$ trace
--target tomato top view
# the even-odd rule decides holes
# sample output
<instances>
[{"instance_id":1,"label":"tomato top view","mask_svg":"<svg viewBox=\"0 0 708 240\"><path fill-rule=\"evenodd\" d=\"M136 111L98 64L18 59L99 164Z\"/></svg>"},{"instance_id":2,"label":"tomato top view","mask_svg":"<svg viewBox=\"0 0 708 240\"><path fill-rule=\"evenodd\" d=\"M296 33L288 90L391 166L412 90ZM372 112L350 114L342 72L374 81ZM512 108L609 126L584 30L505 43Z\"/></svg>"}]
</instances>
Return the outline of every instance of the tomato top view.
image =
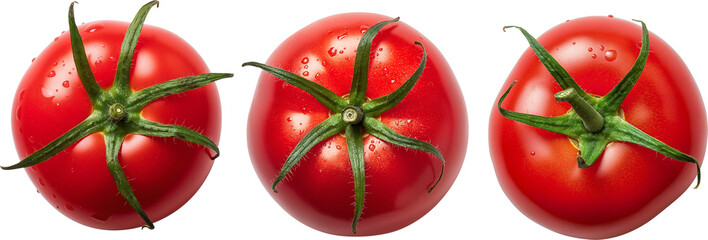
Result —
<instances>
[{"instance_id":1,"label":"tomato top view","mask_svg":"<svg viewBox=\"0 0 708 240\"><path fill-rule=\"evenodd\" d=\"M522 28L510 25L505 30L520 30L532 47L522 55L506 81L490 117L490 150L498 180L507 196L520 211L536 222L556 232L579 238L609 238L629 232L648 222L673 202L696 180L696 188L701 182L700 168L706 147L706 115L701 96L689 71L679 56L667 43L648 31L643 21L632 22L608 16L582 18L568 21L551 29L536 40Z\"/></svg>"},{"instance_id":2,"label":"tomato top view","mask_svg":"<svg viewBox=\"0 0 708 240\"><path fill-rule=\"evenodd\" d=\"M219 152L216 144L219 139L221 124L221 113L218 93L213 81L231 76L231 74L209 74L207 66L195 50L179 37L165 30L143 24L148 12L158 1L152 1L141 8L132 23L101 21L76 26L73 13L74 2L69 9L69 30L58 37L35 59L21 81L16 94L12 110L12 127L17 150L22 161L5 169L25 168L38 192L61 213L82 224L101 229L125 229L143 226L153 229L153 221L160 220L175 211L188 201L201 186Z\"/></svg>"},{"instance_id":3,"label":"tomato top view","mask_svg":"<svg viewBox=\"0 0 708 240\"><path fill-rule=\"evenodd\" d=\"M366 13L347 13L324 18L293 34L279 46L265 64L251 62L243 64L265 69L260 78L249 117L248 140L252 162L264 186L284 209L301 222L320 231L340 235L375 235L394 231L413 223L434 207L450 188L461 167L467 144L467 117L462 95L453 73L440 52L430 41L408 25L386 16Z\"/></svg>"}]
</instances>

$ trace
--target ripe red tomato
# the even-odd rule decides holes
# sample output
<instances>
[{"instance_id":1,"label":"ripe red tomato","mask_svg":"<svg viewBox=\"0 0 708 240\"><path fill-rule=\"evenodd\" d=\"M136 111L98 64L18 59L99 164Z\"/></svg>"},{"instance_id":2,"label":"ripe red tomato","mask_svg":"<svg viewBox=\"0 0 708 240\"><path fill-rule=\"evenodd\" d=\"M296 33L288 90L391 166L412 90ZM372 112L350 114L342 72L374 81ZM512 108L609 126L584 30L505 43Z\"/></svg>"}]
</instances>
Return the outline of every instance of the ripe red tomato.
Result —
<instances>
[{"instance_id":1,"label":"ripe red tomato","mask_svg":"<svg viewBox=\"0 0 708 240\"><path fill-rule=\"evenodd\" d=\"M412 75L421 62L423 51L414 41L422 43L428 54L426 67L414 88L397 106L379 115L378 119L399 134L430 143L439 149L446 161L443 179L431 193L426 193L435 183L441 171L441 162L435 155L394 145L370 135L364 135L365 172L366 192L363 212L355 235L370 235L386 233L405 227L420 218L435 206L450 188L460 169L466 149L467 139L467 119L462 94L451 70L442 55L431 42L405 23L397 22L385 26L374 39L371 47L367 99L374 99L391 93ZM276 193L270 189L286 159L299 141L312 129L334 113L306 92L264 72L260 78L249 117L248 140L252 162L261 181L274 199L291 215L308 226L324 232L340 235L352 235L352 221L355 212L354 179L344 132L326 139L313 147L278 186ZM381 15L365 13L347 13L324 18L296 32L282 43L268 60L267 65L278 67L320 84L340 96L350 93L357 46L364 32L374 24L392 19Z\"/></svg>"},{"instance_id":2,"label":"ripe red tomato","mask_svg":"<svg viewBox=\"0 0 708 240\"><path fill-rule=\"evenodd\" d=\"M565 135L537 128L502 117L495 106L490 118L489 142L491 154L498 179L504 191L517 208L534 221L556 232L580 238L608 238L632 231L652 219L682 194L696 177L696 165L674 160L647 148L633 143L614 142L606 146L604 152L590 168L580 169L576 160L578 150ZM648 134L702 162L706 146L706 116L701 96L689 71L677 53L656 35L649 33L649 57L642 74L620 107L626 121ZM537 39L587 94L605 96L629 72L638 56L642 45L642 29L638 24L610 17L582 17L556 26ZM500 96L512 81L518 81L502 105L507 110L543 116L560 116L571 110L569 104L553 100L553 94L562 90L530 48L523 54L507 80Z\"/></svg>"},{"instance_id":3,"label":"ripe red tomato","mask_svg":"<svg viewBox=\"0 0 708 240\"><path fill-rule=\"evenodd\" d=\"M64 215L84 225L104 229L124 229L138 227L145 223L119 192L106 164L106 146L104 134L99 132L87 136L46 161L26 169L32 181L45 199ZM33 62L19 85L12 110L13 133L18 154L22 159L54 140L85 119L92 113L92 106L79 78L72 55L69 31L54 40ZM164 218L178 209L194 195L204 181L212 166L211 154L199 145L175 139L130 134L125 138L119 155L120 163L138 200L149 217L154 221ZM176 78L209 72L207 66L196 51L178 36L163 29L145 25L139 37L130 74L130 88L135 91ZM165 124L178 124L197 130L217 143L220 135L221 115L217 88L212 84L187 92L161 98L147 105L140 114L144 119ZM106 89L112 85L124 36L129 23L110 21L98 21L79 26L91 69L99 85Z\"/></svg>"}]
</instances>

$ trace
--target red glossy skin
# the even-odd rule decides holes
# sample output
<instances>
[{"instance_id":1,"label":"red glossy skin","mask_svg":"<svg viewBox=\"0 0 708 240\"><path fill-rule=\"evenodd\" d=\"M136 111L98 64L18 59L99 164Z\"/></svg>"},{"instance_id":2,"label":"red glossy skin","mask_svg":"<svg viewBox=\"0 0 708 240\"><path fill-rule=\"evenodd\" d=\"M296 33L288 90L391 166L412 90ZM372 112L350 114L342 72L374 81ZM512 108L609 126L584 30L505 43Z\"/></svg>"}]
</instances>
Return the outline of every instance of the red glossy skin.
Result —
<instances>
[{"instance_id":1,"label":"red glossy skin","mask_svg":"<svg viewBox=\"0 0 708 240\"><path fill-rule=\"evenodd\" d=\"M142 226L144 222L120 194L106 164L105 145L102 133L93 133L46 161L26 170L39 192L61 213L82 224L100 229L126 229ZM49 45L33 62L19 85L12 110L12 120L13 132L18 154L21 159L55 139L86 118L92 111L90 101L77 75L71 52L69 33L65 32ZM123 144L119 158L125 173L143 209L153 221L160 220L178 209L192 197L204 181L213 163L211 155L204 147L174 139L129 135ZM158 83L185 76L208 73L208 68L196 51L183 40L174 34L156 27L145 25L138 41L131 71L131 88L136 91ZM141 115L149 120L166 124L179 124L196 130L218 143L221 121L220 103L216 87L212 83L202 88L158 99L145 107ZM79 26L91 68L99 84L106 89L112 85L120 48L128 23L108 21L100 21Z\"/></svg>"},{"instance_id":2,"label":"red glossy skin","mask_svg":"<svg viewBox=\"0 0 708 240\"><path fill-rule=\"evenodd\" d=\"M696 177L696 165L674 160L648 149L634 144L619 142L611 143L590 169L579 169L576 162L577 150L571 143L567 136L536 128L504 118L499 113L495 105L491 115L489 133L491 154L498 179L504 191L517 208L534 221L556 232L580 238L608 238L632 231L652 219L682 194ZM627 121L641 130L671 146L692 156L702 163L706 145L706 117L702 99L689 71L677 53L656 35L650 33L650 52L644 72L621 106ZM641 43L641 28L638 24L609 17L586 17L563 23L544 33L538 40L588 93L600 96L606 95L629 70L639 54ZM529 48L522 56L505 83L500 96L512 81L518 81L504 102L503 107L513 111L545 116L559 116L570 110L570 104L554 101L553 94L562 90ZM612 49L616 58L612 61Z\"/></svg>"},{"instance_id":3,"label":"red glossy skin","mask_svg":"<svg viewBox=\"0 0 708 240\"><path fill-rule=\"evenodd\" d=\"M405 23L397 22L383 28L373 41L370 65L367 97L373 99L392 92L411 76L421 61L422 49L413 42L418 41L424 45L428 54L428 61L422 76L410 93L399 105L380 115L381 121L400 134L431 143L441 151L447 162L444 177L438 186L428 195L427 190L432 187L441 170L441 161L431 154L390 144L367 134L364 138L366 174L366 196L363 213L355 235L370 235L386 233L405 227L420 218L436 205L451 186L461 167L467 144L467 117L462 95L453 73L437 48L419 33ZM354 216L354 188L352 172L344 135L335 135L315 146L277 187L278 193L272 191L271 186L287 157L302 137L332 113L309 94L264 72L260 78L249 117L248 140L252 162L263 185L286 211L303 223L320 231L340 235L352 235L352 220ZM298 31L282 43L266 63L293 72L324 86L341 96L349 93L352 79L355 51L363 31L372 25L392 18L380 15L363 13L347 13L324 18Z\"/></svg>"}]
</instances>

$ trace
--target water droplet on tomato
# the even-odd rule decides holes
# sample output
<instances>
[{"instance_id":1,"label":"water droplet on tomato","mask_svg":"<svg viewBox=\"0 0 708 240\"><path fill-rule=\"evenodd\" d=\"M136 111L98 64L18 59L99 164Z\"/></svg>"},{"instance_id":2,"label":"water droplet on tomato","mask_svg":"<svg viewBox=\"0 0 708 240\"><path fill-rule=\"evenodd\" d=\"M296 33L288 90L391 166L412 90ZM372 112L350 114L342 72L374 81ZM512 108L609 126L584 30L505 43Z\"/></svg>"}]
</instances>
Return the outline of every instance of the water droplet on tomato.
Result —
<instances>
[{"instance_id":1,"label":"water droplet on tomato","mask_svg":"<svg viewBox=\"0 0 708 240\"><path fill-rule=\"evenodd\" d=\"M63 87L65 88L69 88L70 86L70 85L69 81L64 81L62 84Z\"/></svg>"},{"instance_id":2,"label":"water droplet on tomato","mask_svg":"<svg viewBox=\"0 0 708 240\"><path fill-rule=\"evenodd\" d=\"M59 38L60 37L55 37L53 41L57 41Z\"/></svg>"},{"instance_id":3,"label":"water droplet on tomato","mask_svg":"<svg viewBox=\"0 0 708 240\"><path fill-rule=\"evenodd\" d=\"M105 27L101 24L92 24L88 26L87 26L84 31L86 32L93 33Z\"/></svg>"},{"instance_id":4,"label":"water droplet on tomato","mask_svg":"<svg viewBox=\"0 0 708 240\"><path fill-rule=\"evenodd\" d=\"M301 74L304 76L309 76L309 72L307 71L305 71Z\"/></svg>"},{"instance_id":5,"label":"water droplet on tomato","mask_svg":"<svg viewBox=\"0 0 708 240\"><path fill-rule=\"evenodd\" d=\"M336 49L333 47L332 47L328 50L328 54L332 57L334 57L337 53L337 49Z\"/></svg>"},{"instance_id":6,"label":"water droplet on tomato","mask_svg":"<svg viewBox=\"0 0 708 240\"><path fill-rule=\"evenodd\" d=\"M309 58L308 57L304 57L301 61L302 64L306 64L309 63Z\"/></svg>"},{"instance_id":7,"label":"water droplet on tomato","mask_svg":"<svg viewBox=\"0 0 708 240\"><path fill-rule=\"evenodd\" d=\"M74 209L71 205L67 204L65 206L67 210L71 211L75 210Z\"/></svg>"},{"instance_id":8,"label":"water droplet on tomato","mask_svg":"<svg viewBox=\"0 0 708 240\"><path fill-rule=\"evenodd\" d=\"M31 62L33 63L36 59L37 58L32 58Z\"/></svg>"},{"instance_id":9,"label":"water droplet on tomato","mask_svg":"<svg viewBox=\"0 0 708 240\"><path fill-rule=\"evenodd\" d=\"M576 45L576 42L572 42L572 45Z\"/></svg>"},{"instance_id":10,"label":"water droplet on tomato","mask_svg":"<svg viewBox=\"0 0 708 240\"><path fill-rule=\"evenodd\" d=\"M40 186L44 187L45 185L45 184L42 178L38 178L38 183L39 181Z\"/></svg>"},{"instance_id":11,"label":"water droplet on tomato","mask_svg":"<svg viewBox=\"0 0 708 240\"><path fill-rule=\"evenodd\" d=\"M291 122L292 120L291 116L290 118L289 116L286 120L288 121L286 122Z\"/></svg>"},{"instance_id":12,"label":"water droplet on tomato","mask_svg":"<svg viewBox=\"0 0 708 240\"><path fill-rule=\"evenodd\" d=\"M600 51L604 51L605 49L606 48L602 45L599 45L600 49Z\"/></svg>"},{"instance_id":13,"label":"water droplet on tomato","mask_svg":"<svg viewBox=\"0 0 708 240\"><path fill-rule=\"evenodd\" d=\"M58 65L58 61L57 63L56 61L52 63L53 66L57 66Z\"/></svg>"},{"instance_id":14,"label":"water droplet on tomato","mask_svg":"<svg viewBox=\"0 0 708 240\"><path fill-rule=\"evenodd\" d=\"M614 50L607 50L609 51L605 52L605 59L608 61L614 61L617 57L617 52Z\"/></svg>"},{"instance_id":15,"label":"water droplet on tomato","mask_svg":"<svg viewBox=\"0 0 708 240\"><path fill-rule=\"evenodd\" d=\"M321 76L321 74L320 73L316 73L315 75L315 79L318 80L320 80Z\"/></svg>"},{"instance_id":16,"label":"water droplet on tomato","mask_svg":"<svg viewBox=\"0 0 708 240\"><path fill-rule=\"evenodd\" d=\"M95 65L99 65L103 63L102 62L101 60L97 60L96 62L95 60Z\"/></svg>"},{"instance_id":17,"label":"water droplet on tomato","mask_svg":"<svg viewBox=\"0 0 708 240\"><path fill-rule=\"evenodd\" d=\"M47 77L51 77L49 78L56 76L55 70L54 72L53 70L51 71L47 74Z\"/></svg>"},{"instance_id":18,"label":"water droplet on tomato","mask_svg":"<svg viewBox=\"0 0 708 240\"><path fill-rule=\"evenodd\" d=\"M614 16L610 14L610 15L607 16L610 18L614 18Z\"/></svg>"},{"instance_id":19,"label":"water droplet on tomato","mask_svg":"<svg viewBox=\"0 0 708 240\"><path fill-rule=\"evenodd\" d=\"M594 60L595 59L597 58L596 54L592 54L591 56Z\"/></svg>"},{"instance_id":20,"label":"water droplet on tomato","mask_svg":"<svg viewBox=\"0 0 708 240\"><path fill-rule=\"evenodd\" d=\"M319 169L319 171L318 169L319 173L323 173L323 169Z\"/></svg>"},{"instance_id":21,"label":"water droplet on tomato","mask_svg":"<svg viewBox=\"0 0 708 240\"><path fill-rule=\"evenodd\" d=\"M17 108L16 114L16 118L17 120L21 120L22 118L22 108L21 106Z\"/></svg>"},{"instance_id":22,"label":"water droplet on tomato","mask_svg":"<svg viewBox=\"0 0 708 240\"><path fill-rule=\"evenodd\" d=\"M52 194L52 197L56 199L57 198L56 194Z\"/></svg>"},{"instance_id":23,"label":"water droplet on tomato","mask_svg":"<svg viewBox=\"0 0 708 240\"><path fill-rule=\"evenodd\" d=\"M536 154L533 150L530 154L532 155L532 156Z\"/></svg>"},{"instance_id":24,"label":"water droplet on tomato","mask_svg":"<svg viewBox=\"0 0 708 240\"><path fill-rule=\"evenodd\" d=\"M100 222L106 222L112 215L109 213L104 213L98 212L100 213L96 213L92 215L91 214L91 218Z\"/></svg>"},{"instance_id":25,"label":"water droplet on tomato","mask_svg":"<svg viewBox=\"0 0 708 240\"><path fill-rule=\"evenodd\" d=\"M374 151L376 148L377 147L373 144L370 144L368 147L370 151Z\"/></svg>"},{"instance_id":26,"label":"water droplet on tomato","mask_svg":"<svg viewBox=\"0 0 708 240\"><path fill-rule=\"evenodd\" d=\"M343 54L344 52L345 51L341 50L340 49L339 54Z\"/></svg>"},{"instance_id":27,"label":"water droplet on tomato","mask_svg":"<svg viewBox=\"0 0 708 240\"><path fill-rule=\"evenodd\" d=\"M25 90L21 90L19 94L19 100L22 101L24 100L25 94Z\"/></svg>"},{"instance_id":28,"label":"water droplet on tomato","mask_svg":"<svg viewBox=\"0 0 708 240\"><path fill-rule=\"evenodd\" d=\"M592 52L593 50L592 46L591 48L590 46L588 49L589 52Z\"/></svg>"},{"instance_id":29,"label":"water droplet on tomato","mask_svg":"<svg viewBox=\"0 0 708 240\"><path fill-rule=\"evenodd\" d=\"M342 34L337 37L338 40L341 40L345 38L345 37L349 34L345 32L345 33Z\"/></svg>"},{"instance_id":30,"label":"water droplet on tomato","mask_svg":"<svg viewBox=\"0 0 708 240\"><path fill-rule=\"evenodd\" d=\"M309 65L304 65L303 67L304 69L308 69L309 67Z\"/></svg>"},{"instance_id":31,"label":"water droplet on tomato","mask_svg":"<svg viewBox=\"0 0 708 240\"><path fill-rule=\"evenodd\" d=\"M342 147L339 145L337 145L336 148L337 150L341 150Z\"/></svg>"}]
</instances>

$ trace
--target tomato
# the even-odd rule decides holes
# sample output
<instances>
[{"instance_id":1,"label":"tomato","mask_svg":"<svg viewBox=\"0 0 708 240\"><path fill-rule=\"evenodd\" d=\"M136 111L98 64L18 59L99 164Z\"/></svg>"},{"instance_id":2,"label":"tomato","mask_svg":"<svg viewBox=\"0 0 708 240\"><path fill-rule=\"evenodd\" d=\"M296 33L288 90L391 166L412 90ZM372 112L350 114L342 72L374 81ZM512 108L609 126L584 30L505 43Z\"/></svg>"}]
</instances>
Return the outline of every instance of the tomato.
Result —
<instances>
[{"instance_id":1,"label":"tomato","mask_svg":"<svg viewBox=\"0 0 708 240\"><path fill-rule=\"evenodd\" d=\"M106 140L108 129L88 135L42 163L26 168L26 172L43 197L61 213L81 224L102 229L124 229L138 227L145 223L119 192L107 164ZM32 63L18 86L12 110L12 127L18 155L22 159L58 138L95 112L81 81L72 53L71 37L68 31L55 39ZM212 153L200 146L180 140L128 133L117 157L135 195L144 210L152 220L159 220L171 214L188 201L201 186L213 164ZM145 25L137 42L130 72L130 89L135 92L172 79L210 72L206 64L195 50L177 35L161 28ZM197 130L217 142L220 135L221 120L220 103L216 87L212 84L188 92L157 99L137 113L141 119L164 124L178 124ZM80 25L78 29L84 44L91 71L102 89L107 90L113 85L122 42L130 23L111 21L99 21ZM116 124L126 124L127 120Z\"/></svg>"},{"instance_id":2,"label":"tomato","mask_svg":"<svg viewBox=\"0 0 708 240\"><path fill-rule=\"evenodd\" d=\"M411 224L432 209L450 188L461 167L467 144L467 116L462 95L453 73L440 52L431 42L407 24L398 21L384 26L373 39L370 54L362 54L363 60L356 58L357 46L365 32L380 22L392 19L381 15L366 13L346 13L332 16L319 20L295 33L283 42L268 59L267 64L288 71L331 90L337 96L350 97L355 61L371 61L368 70L368 86L365 93L367 101L390 94L412 76L425 56L421 47L413 42L419 41L428 53L424 71L411 91L398 105L379 115L365 117L378 120L401 135L429 143L436 147L445 159L444 175L438 185L430 192L442 170L441 160L433 154L396 145L364 132L363 147L365 177L365 198L360 222L355 215L358 193L349 154L355 150L348 146L348 130L327 138L312 147L277 187L277 193L270 189L289 155L302 139L319 124L341 113L332 111L306 92L265 72L260 77L249 116L248 127L248 143L253 165L262 183L278 203L291 215L306 225L324 232L339 235L374 235L394 231Z\"/></svg>"},{"instance_id":3,"label":"tomato","mask_svg":"<svg viewBox=\"0 0 708 240\"><path fill-rule=\"evenodd\" d=\"M500 113L495 106L490 118L489 141L491 155L499 182L507 196L521 212L536 222L556 232L580 238L607 238L624 234L641 226L653 218L680 196L691 184L696 175L696 165L702 162L706 146L706 116L701 96L687 67L675 51L656 35L649 33L648 57L644 68L634 86L619 107L621 111L618 116L645 133L678 150L694 157L695 164L675 160L639 144L620 141L611 142L593 164L584 169L579 168L578 149L566 135L541 129L505 118ZM544 33L538 40L584 91L595 97L606 96L630 70L641 52L643 31L640 25L608 16L580 18L563 23ZM530 48L523 54L506 81L505 87L518 80L500 107L513 111L547 117L565 115L572 107L566 103L554 101L552 95L562 89Z\"/></svg>"}]
</instances>

